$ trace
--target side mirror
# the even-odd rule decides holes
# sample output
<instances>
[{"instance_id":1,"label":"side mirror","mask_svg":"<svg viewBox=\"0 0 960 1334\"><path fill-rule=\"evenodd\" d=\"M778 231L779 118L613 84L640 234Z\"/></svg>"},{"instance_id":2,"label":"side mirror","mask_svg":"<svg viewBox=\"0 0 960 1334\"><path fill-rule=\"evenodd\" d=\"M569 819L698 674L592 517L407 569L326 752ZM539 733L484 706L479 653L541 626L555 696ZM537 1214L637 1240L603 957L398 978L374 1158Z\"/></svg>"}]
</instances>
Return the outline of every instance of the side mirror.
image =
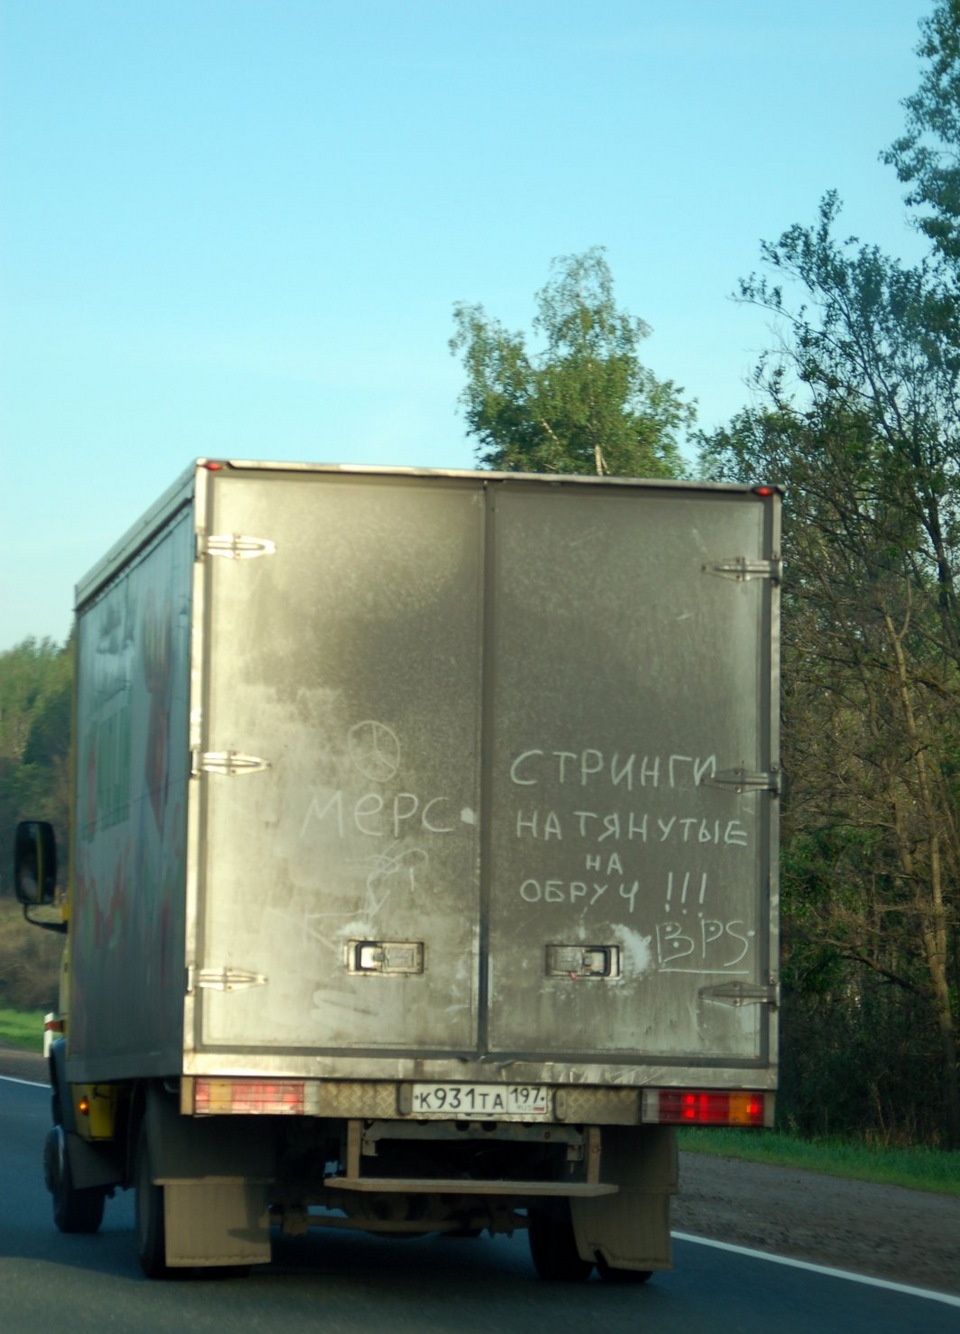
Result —
<instances>
[{"instance_id":1,"label":"side mirror","mask_svg":"<svg viewBox=\"0 0 960 1334\"><path fill-rule=\"evenodd\" d=\"M53 904L57 883L57 861L56 846L53 828L48 822L26 821L16 825L14 847L14 884L17 897L24 908Z\"/></svg>"}]
</instances>

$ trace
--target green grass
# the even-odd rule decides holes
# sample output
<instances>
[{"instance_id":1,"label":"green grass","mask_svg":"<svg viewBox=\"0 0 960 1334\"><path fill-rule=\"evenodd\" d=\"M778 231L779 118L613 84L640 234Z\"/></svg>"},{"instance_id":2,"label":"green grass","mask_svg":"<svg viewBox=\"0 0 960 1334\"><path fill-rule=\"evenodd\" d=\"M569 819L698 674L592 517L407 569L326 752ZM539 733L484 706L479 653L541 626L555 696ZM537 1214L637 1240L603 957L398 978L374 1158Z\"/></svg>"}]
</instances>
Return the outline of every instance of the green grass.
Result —
<instances>
[{"instance_id":1,"label":"green grass","mask_svg":"<svg viewBox=\"0 0 960 1334\"><path fill-rule=\"evenodd\" d=\"M43 1036L44 1010L23 1011L11 1009L0 1009L0 1041L41 1054L43 1047Z\"/></svg>"},{"instance_id":2,"label":"green grass","mask_svg":"<svg viewBox=\"0 0 960 1334\"><path fill-rule=\"evenodd\" d=\"M903 1186L907 1188L960 1196L960 1152L914 1147L887 1147L840 1139L807 1140L775 1131L703 1128L680 1130L679 1141L682 1150L800 1169L851 1179Z\"/></svg>"}]
</instances>

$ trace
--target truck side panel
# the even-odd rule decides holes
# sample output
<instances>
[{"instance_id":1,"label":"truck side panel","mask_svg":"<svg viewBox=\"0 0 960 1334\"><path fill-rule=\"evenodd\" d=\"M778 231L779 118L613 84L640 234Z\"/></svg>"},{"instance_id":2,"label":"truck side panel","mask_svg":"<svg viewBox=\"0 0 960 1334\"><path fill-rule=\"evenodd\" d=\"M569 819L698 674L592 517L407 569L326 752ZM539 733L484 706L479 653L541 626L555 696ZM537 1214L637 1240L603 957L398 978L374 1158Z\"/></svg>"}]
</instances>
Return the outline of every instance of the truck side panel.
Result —
<instances>
[{"instance_id":1,"label":"truck side panel","mask_svg":"<svg viewBox=\"0 0 960 1334\"><path fill-rule=\"evenodd\" d=\"M73 850L70 1008L67 1061L72 1080L106 1080L126 1074L173 1073L181 1069L184 916L183 905L188 755L190 599L194 546L192 512L185 507L111 580L91 594L78 613L76 734L77 758Z\"/></svg>"}]
</instances>

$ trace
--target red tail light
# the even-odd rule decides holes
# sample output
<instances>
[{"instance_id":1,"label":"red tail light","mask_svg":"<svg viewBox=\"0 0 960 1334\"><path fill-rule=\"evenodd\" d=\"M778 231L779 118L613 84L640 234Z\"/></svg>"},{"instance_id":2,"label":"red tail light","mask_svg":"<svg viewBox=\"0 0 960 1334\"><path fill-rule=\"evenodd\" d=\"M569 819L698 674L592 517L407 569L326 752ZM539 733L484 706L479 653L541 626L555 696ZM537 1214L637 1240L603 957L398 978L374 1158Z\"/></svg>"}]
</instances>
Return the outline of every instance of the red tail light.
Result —
<instances>
[{"instance_id":1,"label":"red tail light","mask_svg":"<svg viewBox=\"0 0 960 1334\"><path fill-rule=\"evenodd\" d=\"M194 1087L194 1112L198 1115L303 1115L305 1106L305 1085L303 1081L281 1080L228 1079L197 1077Z\"/></svg>"},{"instance_id":2,"label":"red tail light","mask_svg":"<svg viewBox=\"0 0 960 1334\"><path fill-rule=\"evenodd\" d=\"M762 1126L767 1124L767 1095L759 1093L682 1090L646 1090L644 1094L643 1119L648 1122L676 1125Z\"/></svg>"}]
</instances>

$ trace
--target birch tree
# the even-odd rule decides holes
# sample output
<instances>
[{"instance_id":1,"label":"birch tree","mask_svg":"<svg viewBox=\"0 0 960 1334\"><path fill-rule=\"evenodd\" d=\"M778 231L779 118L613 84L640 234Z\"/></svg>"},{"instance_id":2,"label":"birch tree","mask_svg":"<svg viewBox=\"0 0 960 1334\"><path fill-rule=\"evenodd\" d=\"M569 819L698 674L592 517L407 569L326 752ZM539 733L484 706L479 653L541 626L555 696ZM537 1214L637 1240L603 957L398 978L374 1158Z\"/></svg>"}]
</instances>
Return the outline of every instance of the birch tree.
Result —
<instances>
[{"instance_id":1,"label":"birch tree","mask_svg":"<svg viewBox=\"0 0 960 1334\"><path fill-rule=\"evenodd\" d=\"M525 333L509 331L478 304L458 303L454 309L455 332L449 346L463 361L467 381L460 400L481 466L506 471L611 474L657 477L678 476L683 468L678 443L695 418L694 405L672 381L659 379L640 361L639 348L651 331L646 323L616 307L612 275L601 247L555 260L550 279L537 295L533 331L540 350L530 350Z\"/></svg>"}]
</instances>

